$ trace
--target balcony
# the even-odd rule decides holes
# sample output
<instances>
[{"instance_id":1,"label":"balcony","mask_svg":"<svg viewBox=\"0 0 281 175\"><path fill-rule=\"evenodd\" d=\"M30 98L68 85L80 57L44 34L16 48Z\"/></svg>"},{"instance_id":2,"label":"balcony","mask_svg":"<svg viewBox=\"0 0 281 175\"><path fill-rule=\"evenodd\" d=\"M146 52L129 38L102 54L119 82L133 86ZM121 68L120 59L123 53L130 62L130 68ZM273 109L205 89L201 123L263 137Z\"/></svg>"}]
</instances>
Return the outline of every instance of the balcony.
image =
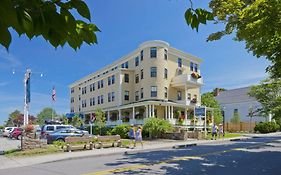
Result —
<instances>
[{"instance_id":1,"label":"balcony","mask_svg":"<svg viewBox=\"0 0 281 175\"><path fill-rule=\"evenodd\" d=\"M172 87L181 88L181 89L185 89L185 87L190 89L195 88L200 88L203 84L203 78L196 78L194 77L190 74L183 74L181 75L176 76L172 79L171 83Z\"/></svg>"},{"instance_id":2,"label":"balcony","mask_svg":"<svg viewBox=\"0 0 281 175\"><path fill-rule=\"evenodd\" d=\"M197 104L197 100L195 99L190 99L192 100L186 99L188 100L179 100L175 102L189 106L192 105L196 105Z\"/></svg>"}]
</instances>

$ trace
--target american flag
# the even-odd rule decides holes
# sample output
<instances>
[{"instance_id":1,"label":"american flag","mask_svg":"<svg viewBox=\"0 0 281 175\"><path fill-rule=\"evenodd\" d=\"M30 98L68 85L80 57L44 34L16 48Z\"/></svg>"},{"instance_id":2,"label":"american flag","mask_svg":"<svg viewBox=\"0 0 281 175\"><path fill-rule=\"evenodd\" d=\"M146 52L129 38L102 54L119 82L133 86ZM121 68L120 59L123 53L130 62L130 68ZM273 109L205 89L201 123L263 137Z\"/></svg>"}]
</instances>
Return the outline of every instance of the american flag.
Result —
<instances>
[{"instance_id":1,"label":"american flag","mask_svg":"<svg viewBox=\"0 0 281 175\"><path fill-rule=\"evenodd\" d=\"M52 101L56 101L56 92L55 87L53 87L52 94Z\"/></svg>"}]
</instances>

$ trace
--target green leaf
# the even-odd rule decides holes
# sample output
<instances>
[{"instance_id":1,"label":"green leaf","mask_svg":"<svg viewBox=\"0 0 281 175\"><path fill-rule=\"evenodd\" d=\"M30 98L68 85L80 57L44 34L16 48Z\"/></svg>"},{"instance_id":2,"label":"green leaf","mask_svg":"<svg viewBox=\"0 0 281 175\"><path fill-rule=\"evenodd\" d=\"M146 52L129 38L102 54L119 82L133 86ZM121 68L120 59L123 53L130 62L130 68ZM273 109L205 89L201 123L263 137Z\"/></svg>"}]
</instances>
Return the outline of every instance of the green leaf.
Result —
<instances>
[{"instance_id":1,"label":"green leaf","mask_svg":"<svg viewBox=\"0 0 281 175\"><path fill-rule=\"evenodd\" d=\"M190 8L186 10L185 15L185 19L187 24L190 25L191 25L192 21L192 11Z\"/></svg>"},{"instance_id":2,"label":"green leaf","mask_svg":"<svg viewBox=\"0 0 281 175\"><path fill-rule=\"evenodd\" d=\"M90 21L91 21L91 18L89 9L85 2L84 2L81 0L72 0L72 3L74 7L75 7L80 15L84 17Z\"/></svg>"},{"instance_id":3,"label":"green leaf","mask_svg":"<svg viewBox=\"0 0 281 175\"><path fill-rule=\"evenodd\" d=\"M7 27L3 25L0 24L0 44L3 45L8 51L9 46L11 42L11 35Z\"/></svg>"}]
</instances>

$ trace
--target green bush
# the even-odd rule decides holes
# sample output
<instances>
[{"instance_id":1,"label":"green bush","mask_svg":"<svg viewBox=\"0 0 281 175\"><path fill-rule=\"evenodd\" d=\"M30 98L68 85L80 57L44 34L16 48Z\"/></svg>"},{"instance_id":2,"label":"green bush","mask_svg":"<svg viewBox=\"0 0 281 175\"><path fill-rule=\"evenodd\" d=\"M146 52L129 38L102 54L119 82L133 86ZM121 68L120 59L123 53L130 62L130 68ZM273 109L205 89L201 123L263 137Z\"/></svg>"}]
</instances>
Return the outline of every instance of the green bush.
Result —
<instances>
[{"instance_id":1,"label":"green bush","mask_svg":"<svg viewBox=\"0 0 281 175\"><path fill-rule=\"evenodd\" d=\"M104 126L101 128L101 134L100 134L100 130L98 126L93 125L92 127L92 131L94 135L112 135L111 134L113 128L112 127ZM88 126L86 130L90 133L90 126Z\"/></svg>"},{"instance_id":2,"label":"green bush","mask_svg":"<svg viewBox=\"0 0 281 175\"><path fill-rule=\"evenodd\" d=\"M172 125L167 121L163 119L154 118L150 118L146 120L144 125L143 128L143 136L144 136L148 133L150 138L157 138L163 134L164 133L172 131L173 129Z\"/></svg>"},{"instance_id":3,"label":"green bush","mask_svg":"<svg viewBox=\"0 0 281 175\"><path fill-rule=\"evenodd\" d=\"M262 123L258 123L255 127L254 129L256 132L265 133L275 132L279 130L280 128L280 127L277 123L273 122L260 122Z\"/></svg>"},{"instance_id":4,"label":"green bush","mask_svg":"<svg viewBox=\"0 0 281 175\"><path fill-rule=\"evenodd\" d=\"M120 138L126 139L124 138L129 138L128 135L128 133L130 129L130 125L126 124L120 124L122 125L118 125L114 128L112 130L111 134L114 135L119 135L122 137Z\"/></svg>"}]
</instances>

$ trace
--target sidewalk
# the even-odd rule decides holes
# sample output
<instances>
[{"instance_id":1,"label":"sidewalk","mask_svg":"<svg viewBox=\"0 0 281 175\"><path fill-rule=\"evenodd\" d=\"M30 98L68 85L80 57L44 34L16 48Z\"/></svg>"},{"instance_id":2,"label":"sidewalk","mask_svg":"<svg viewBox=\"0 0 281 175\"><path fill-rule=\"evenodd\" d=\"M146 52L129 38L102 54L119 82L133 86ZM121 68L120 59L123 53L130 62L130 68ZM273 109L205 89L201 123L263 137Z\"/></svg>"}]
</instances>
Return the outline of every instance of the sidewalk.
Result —
<instances>
[{"instance_id":1,"label":"sidewalk","mask_svg":"<svg viewBox=\"0 0 281 175\"><path fill-rule=\"evenodd\" d=\"M119 148L112 148L98 149L83 151L72 152L68 152L53 154L37 156L30 157L14 158L9 158L4 156L0 156L0 169L4 169L16 167L20 167L33 165L37 164L67 160L80 158L91 157L95 157L111 155L120 154L130 154L142 152L152 151L161 149L178 148L197 145L212 143L225 142L233 139L234 138L226 138L228 139L210 140L197 140L191 139L187 141L174 141L160 140L147 142L142 149L139 144L135 149ZM246 136L240 137L236 137L235 139L245 139L250 138L258 134L246 134ZM277 133L271 134L268 136L281 136L281 132ZM268 135L263 134L258 135L264 137Z\"/></svg>"}]
</instances>

